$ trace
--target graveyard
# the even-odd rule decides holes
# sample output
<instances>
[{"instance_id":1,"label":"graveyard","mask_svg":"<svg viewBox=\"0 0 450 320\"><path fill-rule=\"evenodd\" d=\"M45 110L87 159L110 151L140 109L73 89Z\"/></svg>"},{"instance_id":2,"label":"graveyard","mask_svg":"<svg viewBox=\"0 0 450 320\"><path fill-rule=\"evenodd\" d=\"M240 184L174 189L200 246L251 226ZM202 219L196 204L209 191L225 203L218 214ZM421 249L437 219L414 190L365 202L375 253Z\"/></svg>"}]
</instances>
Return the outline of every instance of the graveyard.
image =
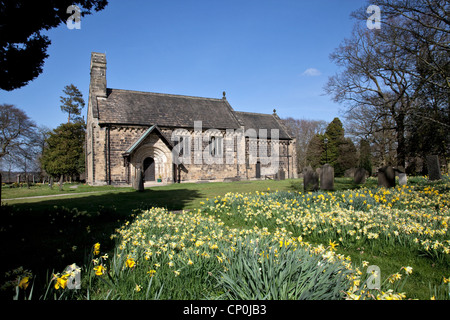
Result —
<instances>
[{"instance_id":1,"label":"graveyard","mask_svg":"<svg viewBox=\"0 0 450 320\"><path fill-rule=\"evenodd\" d=\"M369 176L365 171L355 170L352 177L343 178L335 177L331 166L325 165L319 170L305 169L301 179L179 184L150 188L140 192L130 188L67 186L62 190L48 191L48 186L14 189L3 188L3 198L17 198L6 203L10 228L2 231L2 260L7 262L7 271L29 281L41 299L257 299L264 297L273 299L448 299L449 289L450 243L448 239L450 196L450 177L439 170L437 177L406 177L401 169L392 167L380 168L375 176ZM275 291L272 284L263 279L270 274L279 282L283 274L273 261L291 266L289 270L320 264L324 274L316 275L321 287L310 290L298 287L300 283L306 284L309 280L292 277L283 278L288 289ZM63 268L74 263L81 268L82 290L69 290L66 281L71 277ZM379 270L380 281L374 281L372 270ZM27 288L17 291L21 299L27 296ZM265 269L268 274L255 272L255 265ZM33 227L22 225L25 215ZM36 194L45 194L44 198L25 198ZM248 251L256 252L255 261L249 258ZM71 224L79 226L75 233ZM68 190L78 190L68 196ZM26 206L29 211L20 213Z\"/></svg>"}]
</instances>

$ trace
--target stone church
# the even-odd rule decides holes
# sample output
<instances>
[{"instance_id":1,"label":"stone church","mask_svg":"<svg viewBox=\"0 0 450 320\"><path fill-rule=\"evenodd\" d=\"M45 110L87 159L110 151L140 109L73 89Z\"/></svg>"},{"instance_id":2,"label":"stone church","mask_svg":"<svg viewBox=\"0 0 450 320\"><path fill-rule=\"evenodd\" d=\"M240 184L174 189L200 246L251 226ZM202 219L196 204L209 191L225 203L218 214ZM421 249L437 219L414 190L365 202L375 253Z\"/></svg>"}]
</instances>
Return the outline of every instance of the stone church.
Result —
<instances>
[{"instance_id":1,"label":"stone church","mask_svg":"<svg viewBox=\"0 0 450 320\"><path fill-rule=\"evenodd\" d=\"M89 93L86 138L86 181L91 185L119 184L134 185L142 178L145 182L160 181L167 183L209 181L229 181L274 178L297 178L296 141L290 134L274 110L274 114L264 114L235 111L228 102L224 91L222 98L208 98L107 88L105 54L92 52L91 56Z\"/></svg>"}]
</instances>

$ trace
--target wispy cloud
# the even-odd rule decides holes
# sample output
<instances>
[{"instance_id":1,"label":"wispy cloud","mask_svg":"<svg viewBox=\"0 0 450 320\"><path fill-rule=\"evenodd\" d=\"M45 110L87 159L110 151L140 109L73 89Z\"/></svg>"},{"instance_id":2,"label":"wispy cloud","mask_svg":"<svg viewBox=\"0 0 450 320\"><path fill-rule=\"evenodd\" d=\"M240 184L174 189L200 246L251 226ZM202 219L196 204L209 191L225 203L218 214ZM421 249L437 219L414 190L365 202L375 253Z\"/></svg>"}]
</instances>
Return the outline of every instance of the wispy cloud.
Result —
<instances>
[{"instance_id":1,"label":"wispy cloud","mask_svg":"<svg viewBox=\"0 0 450 320\"><path fill-rule=\"evenodd\" d=\"M304 76L320 76L321 74L321 72L317 69L313 68L309 68L305 70L302 74Z\"/></svg>"}]
</instances>

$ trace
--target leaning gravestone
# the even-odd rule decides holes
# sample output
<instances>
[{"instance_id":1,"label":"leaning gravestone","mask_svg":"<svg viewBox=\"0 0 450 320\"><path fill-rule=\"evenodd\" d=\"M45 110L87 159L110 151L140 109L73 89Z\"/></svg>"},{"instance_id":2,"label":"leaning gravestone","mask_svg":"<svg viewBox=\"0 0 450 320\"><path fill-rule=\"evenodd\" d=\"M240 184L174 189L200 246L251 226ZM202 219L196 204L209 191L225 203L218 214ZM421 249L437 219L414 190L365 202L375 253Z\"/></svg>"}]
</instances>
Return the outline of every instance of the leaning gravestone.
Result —
<instances>
[{"instance_id":1,"label":"leaning gravestone","mask_svg":"<svg viewBox=\"0 0 450 320\"><path fill-rule=\"evenodd\" d=\"M319 177L317 173L311 168L311 166L306 167L303 172L303 177L304 191L317 191L319 188Z\"/></svg>"},{"instance_id":2,"label":"leaning gravestone","mask_svg":"<svg viewBox=\"0 0 450 320\"><path fill-rule=\"evenodd\" d=\"M355 184L364 184L366 180L366 170L363 168L357 168L354 173L354 180Z\"/></svg>"},{"instance_id":3,"label":"leaning gravestone","mask_svg":"<svg viewBox=\"0 0 450 320\"><path fill-rule=\"evenodd\" d=\"M427 156L426 161L427 159L428 177L428 179L432 181L433 180L440 180L441 178L441 174L440 170L439 159L437 155L429 155L431 156Z\"/></svg>"},{"instance_id":4,"label":"leaning gravestone","mask_svg":"<svg viewBox=\"0 0 450 320\"><path fill-rule=\"evenodd\" d=\"M321 167L320 181L320 188L323 190L333 190L334 188L334 169L331 165L327 164L326 164Z\"/></svg>"},{"instance_id":5,"label":"leaning gravestone","mask_svg":"<svg viewBox=\"0 0 450 320\"><path fill-rule=\"evenodd\" d=\"M378 170L378 186L382 187L389 188L395 187L395 173L394 169L390 166L386 166L381 168Z\"/></svg>"}]
</instances>

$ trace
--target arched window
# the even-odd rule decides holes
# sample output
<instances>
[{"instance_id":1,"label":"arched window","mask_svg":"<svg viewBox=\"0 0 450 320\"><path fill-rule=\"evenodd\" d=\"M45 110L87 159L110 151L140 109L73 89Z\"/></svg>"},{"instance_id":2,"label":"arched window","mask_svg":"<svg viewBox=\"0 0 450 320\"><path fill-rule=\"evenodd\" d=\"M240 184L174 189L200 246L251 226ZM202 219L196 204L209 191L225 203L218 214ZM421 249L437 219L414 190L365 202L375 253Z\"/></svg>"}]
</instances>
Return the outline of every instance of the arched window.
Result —
<instances>
[{"instance_id":1,"label":"arched window","mask_svg":"<svg viewBox=\"0 0 450 320\"><path fill-rule=\"evenodd\" d=\"M222 137L218 137L212 136L210 139L209 148L211 149L209 149L211 156L216 157L216 156L219 157L223 156L223 139Z\"/></svg>"}]
</instances>

